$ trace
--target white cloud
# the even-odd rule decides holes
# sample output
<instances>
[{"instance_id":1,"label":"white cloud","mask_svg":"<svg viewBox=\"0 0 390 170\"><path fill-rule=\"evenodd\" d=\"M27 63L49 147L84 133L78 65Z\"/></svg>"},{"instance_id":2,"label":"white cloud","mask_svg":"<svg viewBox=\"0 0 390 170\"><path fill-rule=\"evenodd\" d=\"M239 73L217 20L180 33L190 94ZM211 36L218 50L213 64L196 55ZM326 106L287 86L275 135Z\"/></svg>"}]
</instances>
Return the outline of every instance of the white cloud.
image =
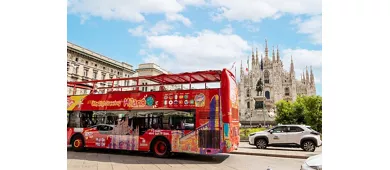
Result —
<instances>
[{"instance_id":1,"label":"white cloud","mask_svg":"<svg viewBox=\"0 0 390 170\"><path fill-rule=\"evenodd\" d=\"M192 5L197 6L206 4L205 3L205 1L203 0L178 0L179 3L185 5Z\"/></svg>"},{"instance_id":2,"label":"white cloud","mask_svg":"<svg viewBox=\"0 0 390 170\"><path fill-rule=\"evenodd\" d=\"M214 19L221 19L225 18L229 20L236 20L241 21L248 20L252 21L257 22L265 18L271 18L276 19L287 13L290 14L297 15L304 14L313 15L322 13L322 0L266 0L239 0L241 1L233 0L211 0L211 4L216 7L218 12L214 17Z\"/></svg>"},{"instance_id":3,"label":"white cloud","mask_svg":"<svg viewBox=\"0 0 390 170\"><path fill-rule=\"evenodd\" d=\"M173 72L182 71L190 71L212 69L230 68L232 63L236 60L237 64L241 58L245 58L245 55L251 48L246 41L239 36L234 34L221 34L206 30L200 32L194 36L165 35L161 36L147 36L147 43L150 50L155 49L162 50L164 54L163 57L158 55L146 55L145 61L154 61L161 66ZM165 54L169 55L171 57L167 57Z\"/></svg>"},{"instance_id":4,"label":"white cloud","mask_svg":"<svg viewBox=\"0 0 390 170\"><path fill-rule=\"evenodd\" d=\"M167 13L166 16L167 21L178 21L182 22L185 26L191 26L192 23L191 22L189 19L180 14L174 13Z\"/></svg>"},{"instance_id":5,"label":"white cloud","mask_svg":"<svg viewBox=\"0 0 390 170\"><path fill-rule=\"evenodd\" d=\"M159 21L161 22L157 22L155 26L153 26L150 30L150 32L154 35L164 34L167 33L174 28L174 27L170 25L164 21Z\"/></svg>"},{"instance_id":6,"label":"white cloud","mask_svg":"<svg viewBox=\"0 0 390 170\"><path fill-rule=\"evenodd\" d=\"M294 67L297 69L302 69L306 67L307 66L311 66L314 68L321 68L322 66L322 51L313 50L301 49L286 49L281 51L281 53L282 61L286 70L289 70L290 66L291 56L292 56L294 63Z\"/></svg>"},{"instance_id":7,"label":"white cloud","mask_svg":"<svg viewBox=\"0 0 390 170\"><path fill-rule=\"evenodd\" d=\"M143 26L139 26L135 28L131 28L127 31L130 33L134 36L144 36L148 34L146 33L148 32L144 31L144 27Z\"/></svg>"},{"instance_id":8,"label":"white cloud","mask_svg":"<svg viewBox=\"0 0 390 170\"><path fill-rule=\"evenodd\" d=\"M260 29L258 29L260 28L255 26L255 25L247 23L248 24L244 24L243 27L247 29L248 29L249 32L259 32Z\"/></svg>"},{"instance_id":9,"label":"white cloud","mask_svg":"<svg viewBox=\"0 0 390 170\"><path fill-rule=\"evenodd\" d=\"M136 27L137 28L131 28L128 30L131 35L136 36L143 36L154 35L158 35L165 34L174 29L175 28L167 23L168 22L162 21L158 21L154 26L149 28L149 30L146 30L144 26L141 25Z\"/></svg>"},{"instance_id":10,"label":"white cloud","mask_svg":"<svg viewBox=\"0 0 390 170\"><path fill-rule=\"evenodd\" d=\"M231 25L229 24L227 25L226 26L226 27L220 31L221 33L228 34L232 34L233 33L233 29Z\"/></svg>"},{"instance_id":11,"label":"white cloud","mask_svg":"<svg viewBox=\"0 0 390 170\"><path fill-rule=\"evenodd\" d=\"M306 66L310 75L310 66L312 66L313 72L315 76L315 82L317 83L321 83L322 75L321 76L322 70L322 51L313 50L301 49L286 49L281 51L281 59L283 63L284 69L288 71L290 70L291 56L292 56L294 64L294 69L296 74L296 78L300 79L301 74L306 71Z\"/></svg>"},{"instance_id":12,"label":"white cloud","mask_svg":"<svg viewBox=\"0 0 390 170\"><path fill-rule=\"evenodd\" d=\"M145 21L145 14L167 14L167 17L172 20L177 20L183 22L186 26L191 25L190 20L179 13L184 10L186 5L199 5L203 3L202 1L198 0L183 0L178 2L177 0L111 0L68 0L68 12L70 13L88 16L100 17L107 20L122 20L134 22L140 22Z\"/></svg>"},{"instance_id":13,"label":"white cloud","mask_svg":"<svg viewBox=\"0 0 390 170\"><path fill-rule=\"evenodd\" d=\"M312 16L310 19L303 21L301 19L297 19L292 22L293 23L297 24L298 28L298 33L304 34L308 34L310 38L314 44L322 44L322 16L320 15L315 15L317 16Z\"/></svg>"}]
</instances>

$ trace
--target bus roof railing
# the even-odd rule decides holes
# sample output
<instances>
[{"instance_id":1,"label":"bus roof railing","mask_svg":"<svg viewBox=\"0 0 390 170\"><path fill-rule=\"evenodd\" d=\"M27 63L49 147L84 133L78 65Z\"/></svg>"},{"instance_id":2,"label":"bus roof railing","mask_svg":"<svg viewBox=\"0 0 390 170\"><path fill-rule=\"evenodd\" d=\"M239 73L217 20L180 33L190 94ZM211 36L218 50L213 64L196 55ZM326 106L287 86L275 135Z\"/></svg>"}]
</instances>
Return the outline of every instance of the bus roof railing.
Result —
<instances>
[{"instance_id":1,"label":"bus roof railing","mask_svg":"<svg viewBox=\"0 0 390 170\"><path fill-rule=\"evenodd\" d=\"M206 83L215 83L221 81L221 77L222 71L220 70L210 70L206 71L188 72L183 73L173 74L162 74L154 76L142 76L136 77L122 78L99 80L84 81L72 82L67 82L67 86L70 87L81 89L91 90L91 92L98 90L103 90L107 89L110 91L138 91L139 86L140 87L155 86L159 86L164 88L164 85L178 85L189 84L189 89L191 89L191 84L205 83L205 89L206 87ZM140 84L140 80L148 80L156 84ZM135 85L130 85L129 83L122 85L118 82L125 82L127 81L135 81ZM97 87L96 84L103 85L105 87ZM75 95L75 89L73 93Z\"/></svg>"}]
</instances>

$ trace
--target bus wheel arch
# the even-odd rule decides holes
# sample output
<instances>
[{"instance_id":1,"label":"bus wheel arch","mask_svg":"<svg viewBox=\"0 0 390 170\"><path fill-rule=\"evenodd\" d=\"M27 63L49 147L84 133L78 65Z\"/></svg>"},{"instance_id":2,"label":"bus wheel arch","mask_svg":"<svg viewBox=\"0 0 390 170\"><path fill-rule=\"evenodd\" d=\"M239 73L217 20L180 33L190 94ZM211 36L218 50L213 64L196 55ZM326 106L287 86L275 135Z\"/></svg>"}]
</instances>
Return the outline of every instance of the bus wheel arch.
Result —
<instances>
[{"instance_id":1,"label":"bus wheel arch","mask_svg":"<svg viewBox=\"0 0 390 170\"><path fill-rule=\"evenodd\" d=\"M152 141L150 145L150 151L157 157L166 158L164 157L169 157L171 153L171 145L168 139L164 136L156 136Z\"/></svg>"},{"instance_id":2,"label":"bus wheel arch","mask_svg":"<svg viewBox=\"0 0 390 170\"><path fill-rule=\"evenodd\" d=\"M71 145L73 150L79 152L79 151L83 151L85 148L84 149L85 141L83 135L80 133L76 133L71 137L70 142Z\"/></svg>"}]
</instances>

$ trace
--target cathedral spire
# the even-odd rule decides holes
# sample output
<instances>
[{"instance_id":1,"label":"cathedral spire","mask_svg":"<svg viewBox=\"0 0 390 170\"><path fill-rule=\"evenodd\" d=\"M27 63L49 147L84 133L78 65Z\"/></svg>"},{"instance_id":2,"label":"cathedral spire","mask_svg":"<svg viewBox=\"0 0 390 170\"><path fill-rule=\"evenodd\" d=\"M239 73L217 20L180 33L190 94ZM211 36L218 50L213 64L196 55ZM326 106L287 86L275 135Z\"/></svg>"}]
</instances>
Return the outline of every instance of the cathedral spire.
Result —
<instances>
[{"instance_id":1,"label":"cathedral spire","mask_svg":"<svg viewBox=\"0 0 390 170\"><path fill-rule=\"evenodd\" d=\"M254 68L255 63L254 50L252 46L252 48L252 68Z\"/></svg>"},{"instance_id":2,"label":"cathedral spire","mask_svg":"<svg viewBox=\"0 0 390 170\"><path fill-rule=\"evenodd\" d=\"M309 84L310 83L310 79L308 71L308 67L306 65L306 84Z\"/></svg>"},{"instance_id":3,"label":"cathedral spire","mask_svg":"<svg viewBox=\"0 0 390 170\"><path fill-rule=\"evenodd\" d=\"M293 59L291 54L291 59L290 70L290 74L291 76L295 76L295 73ZM278 58L278 60L279 60L279 59Z\"/></svg>"},{"instance_id":4,"label":"cathedral spire","mask_svg":"<svg viewBox=\"0 0 390 170\"><path fill-rule=\"evenodd\" d=\"M280 62L280 58L278 46L277 47L277 62Z\"/></svg>"},{"instance_id":5,"label":"cathedral spire","mask_svg":"<svg viewBox=\"0 0 390 170\"><path fill-rule=\"evenodd\" d=\"M302 81L305 85L306 83L306 79L304 71L303 71L302 75L303 81Z\"/></svg>"},{"instance_id":6,"label":"cathedral spire","mask_svg":"<svg viewBox=\"0 0 390 170\"><path fill-rule=\"evenodd\" d=\"M266 38L265 40L265 57L267 60L268 56L268 43Z\"/></svg>"},{"instance_id":7,"label":"cathedral spire","mask_svg":"<svg viewBox=\"0 0 390 170\"><path fill-rule=\"evenodd\" d=\"M260 64L259 63L258 53L258 49L256 47L256 65Z\"/></svg>"},{"instance_id":8,"label":"cathedral spire","mask_svg":"<svg viewBox=\"0 0 390 170\"><path fill-rule=\"evenodd\" d=\"M272 61L275 62L275 52L274 47L273 45L272 52Z\"/></svg>"},{"instance_id":9,"label":"cathedral spire","mask_svg":"<svg viewBox=\"0 0 390 170\"><path fill-rule=\"evenodd\" d=\"M314 85L314 75L312 70L312 66L310 66L310 74L311 84Z\"/></svg>"}]
</instances>

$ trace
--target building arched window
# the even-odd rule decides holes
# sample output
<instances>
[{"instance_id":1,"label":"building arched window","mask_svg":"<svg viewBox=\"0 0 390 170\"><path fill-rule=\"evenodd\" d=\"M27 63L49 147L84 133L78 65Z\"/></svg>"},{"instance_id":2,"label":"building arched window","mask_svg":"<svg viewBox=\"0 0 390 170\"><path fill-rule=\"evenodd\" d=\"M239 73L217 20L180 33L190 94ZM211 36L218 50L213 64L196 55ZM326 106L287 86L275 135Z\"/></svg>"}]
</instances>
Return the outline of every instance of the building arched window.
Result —
<instances>
[{"instance_id":1,"label":"building arched window","mask_svg":"<svg viewBox=\"0 0 390 170\"><path fill-rule=\"evenodd\" d=\"M287 86L285 89L285 96L289 96L290 95L289 90L289 88Z\"/></svg>"},{"instance_id":2,"label":"building arched window","mask_svg":"<svg viewBox=\"0 0 390 170\"><path fill-rule=\"evenodd\" d=\"M270 99L270 92L269 91L265 91L265 95L266 99Z\"/></svg>"},{"instance_id":3,"label":"building arched window","mask_svg":"<svg viewBox=\"0 0 390 170\"><path fill-rule=\"evenodd\" d=\"M265 70L264 75L264 82L265 84L269 84L270 82L270 74L268 70Z\"/></svg>"},{"instance_id":4,"label":"building arched window","mask_svg":"<svg viewBox=\"0 0 390 170\"><path fill-rule=\"evenodd\" d=\"M250 91L251 90L247 89L247 97L251 96L250 95Z\"/></svg>"}]
</instances>

